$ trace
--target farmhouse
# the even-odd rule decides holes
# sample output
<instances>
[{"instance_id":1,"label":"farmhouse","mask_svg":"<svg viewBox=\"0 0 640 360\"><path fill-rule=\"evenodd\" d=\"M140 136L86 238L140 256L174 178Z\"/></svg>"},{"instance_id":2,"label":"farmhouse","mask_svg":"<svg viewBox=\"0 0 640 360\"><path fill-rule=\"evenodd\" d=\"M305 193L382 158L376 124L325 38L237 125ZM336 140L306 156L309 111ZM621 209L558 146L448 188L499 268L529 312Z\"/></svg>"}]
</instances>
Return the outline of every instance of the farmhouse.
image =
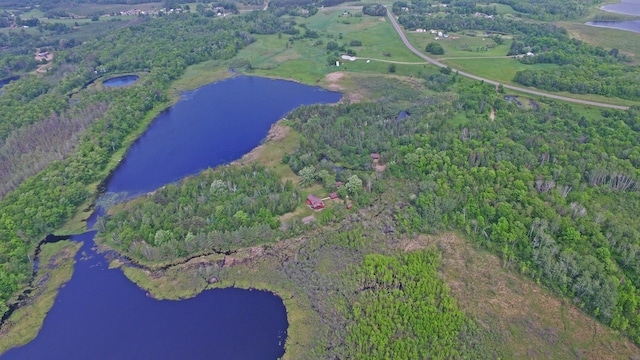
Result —
<instances>
[{"instance_id":1,"label":"farmhouse","mask_svg":"<svg viewBox=\"0 0 640 360\"><path fill-rule=\"evenodd\" d=\"M320 210L325 208L324 204L322 200L314 195L310 194L309 194L306 201L307 205L311 207L311 209L316 210Z\"/></svg>"}]
</instances>

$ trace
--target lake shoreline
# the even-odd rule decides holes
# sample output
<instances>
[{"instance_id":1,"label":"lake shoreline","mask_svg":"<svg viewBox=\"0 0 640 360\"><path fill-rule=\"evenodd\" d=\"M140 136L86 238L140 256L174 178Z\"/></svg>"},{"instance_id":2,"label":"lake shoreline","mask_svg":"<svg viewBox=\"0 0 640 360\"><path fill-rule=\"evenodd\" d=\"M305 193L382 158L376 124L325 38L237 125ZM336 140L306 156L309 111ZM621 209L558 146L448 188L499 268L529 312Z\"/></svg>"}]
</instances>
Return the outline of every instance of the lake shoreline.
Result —
<instances>
[{"instance_id":1,"label":"lake shoreline","mask_svg":"<svg viewBox=\"0 0 640 360\"><path fill-rule=\"evenodd\" d=\"M640 34L640 20L631 20L629 21L590 21L585 23L585 25L595 27L612 29L630 32Z\"/></svg>"},{"instance_id":2,"label":"lake shoreline","mask_svg":"<svg viewBox=\"0 0 640 360\"><path fill-rule=\"evenodd\" d=\"M156 299L183 300L197 296L207 290L214 289L235 288L270 292L283 301L287 315L288 326L283 359L296 358L293 354L304 354L308 340L303 335L311 332L307 319L315 315L307 309L303 300L292 294L293 290L283 285L279 286L267 281L256 281L255 274L251 274L248 270L253 262L266 262L270 268L275 262L273 256L265 255L265 249L275 249L275 253L291 252L290 248L298 248L303 239L283 239L274 244L266 244L225 253L211 253L194 255L176 262L151 264L138 262L123 255L103 242L100 238L93 239L101 252L114 252L119 256L110 263L111 268L119 267L130 281L146 291L148 296ZM273 124L264 141L241 158L232 162L204 171L213 171L230 166L250 166L254 162L261 162L261 155L271 147L279 147L281 141L292 135L288 126L284 124L287 118L282 118ZM171 273L187 283L195 264L222 264L219 269L233 275L232 278L218 275L215 280L198 289L179 290L162 288L165 284L176 281L165 274ZM198 174L186 176L183 180ZM120 258L127 258L123 262ZM132 262L134 266L127 265Z\"/></svg>"},{"instance_id":3,"label":"lake shoreline","mask_svg":"<svg viewBox=\"0 0 640 360\"><path fill-rule=\"evenodd\" d=\"M618 0L618 1L605 4L598 7L599 10L610 13L626 15L633 16L640 16L640 3L635 3L629 2L622 0ZM623 6L637 7L637 13L631 12L627 9L617 10L619 9L611 9L611 7L625 7ZM609 7L609 9L606 8Z\"/></svg>"},{"instance_id":4,"label":"lake shoreline","mask_svg":"<svg viewBox=\"0 0 640 360\"><path fill-rule=\"evenodd\" d=\"M53 306L61 287L70 280L73 274L76 253L83 244L65 240L59 242L42 244L52 247L44 250L45 254L41 257L40 261L48 263L55 259L55 266L41 267L31 281L38 279L36 287L31 289L37 292L29 295L21 305L14 309L9 317L0 325L0 355L13 348L24 345L33 340L38 334L43 325L46 316Z\"/></svg>"},{"instance_id":5,"label":"lake shoreline","mask_svg":"<svg viewBox=\"0 0 640 360\"><path fill-rule=\"evenodd\" d=\"M140 123L138 128L125 141L126 145L120 150L115 152L104 171L106 174L99 183L90 185L90 190L93 194L86 204L79 209L74 217L53 233L61 236L69 236L67 234L83 228L87 231L86 226L88 218L85 213L91 214L95 208L97 200L104 192L106 185L122 160L126 157L132 146L147 130L158 116L169 109L183 99L184 92L191 89L185 88L175 92L169 95L169 100L161 105L157 106L148 112ZM254 148L239 159L233 162L241 161L249 156L254 156L264 145L264 139L263 143ZM0 324L0 330L5 334L13 330L5 325L11 322L11 316L6 321ZM50 308L43 313L41 318L35 319L36 323L41 323L37 326L36 335L39 330ZM213 82L199 86L197 88L227 79L232 76L227 76L213 80ZM275 77L249 75L253 77L259 77L273 79L280 79ZM300 84L309 85L299 81L290 79L281 79L283 80L292 81ZM278 292L269 290L284 301L285 299L280 296ZM39 276L40 271L34 273L32 280ZM195 258L200 258L207 255L201 254L192 257ZM19 343L14 345L10 345L4 350L20 345ZM38 246L38 249L45 243L44 238ZM168 264L169 267L179 266L181 264ZM277 127L280 120L278 120L272 127ZM246 289L259 288L247 286ZM182 261L187 264L191 259ZM17 310L24 309L20 305ZM175 86L169 89L177 90ZM226 287L236 287L233 284ZM287 313L289 307L285 305ZM74 259L70 260L72 265ZM36 298L35 302L40 302ZM270 135L265 138L269 139ZM64 284L65 281L58 285ZM73 266L71 270L73 273Z\"/></svg>"}]
</instances>

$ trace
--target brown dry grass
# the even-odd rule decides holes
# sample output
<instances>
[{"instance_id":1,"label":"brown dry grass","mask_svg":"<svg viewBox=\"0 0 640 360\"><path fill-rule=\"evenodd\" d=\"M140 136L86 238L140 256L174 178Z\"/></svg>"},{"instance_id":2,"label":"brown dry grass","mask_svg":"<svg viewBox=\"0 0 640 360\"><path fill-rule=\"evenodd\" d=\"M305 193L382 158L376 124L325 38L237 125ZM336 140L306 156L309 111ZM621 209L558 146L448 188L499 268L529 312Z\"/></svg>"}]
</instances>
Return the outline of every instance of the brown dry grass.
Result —
<instances>
[{"instance_id":1,"label":"brown dry grass","mask_svg":"<svg viewBox=\"0 0 640 360\"><path fill-rule=\"evenodd\" d=\"M289 126L284 125L279 122L272 125L264 141L264 143L258 146L242 157L242 158L231 163L233 165L235 165L255 162L261 159L261 155L263 154L268 143L273 146L272 142L281 142L288 135L291 130Z\"/></svg>"},{"instance_id":2,"label":"brown dry grass","mask_svg":"<svg viewBox=\"0 0 640 360\"><path fill-rule=\"evenodd\" d=\"M354 84L353 78L359 76L355 74L348 74L341 71L326 74L324 79L323 86L328 90L341 92L344 94L341 102L359 103L367 99L367 93L363 88L359 87Z\"/></svg>"},{"instance_id":3,"label":"brown dry grass","mask_svg":"<svg viewBox=\"0 0 640 360\"><path fill-rule=\"evenodd\" d=\"M608 327L602 325L582 312L568 300L558 297L522 275L504 268L499 258L483 250L475 249L471 244L455 234L448 233L437 237L422 236L416 239L400 242L397 246L405 251L412 251L431 246L437 246L442 253L441 275L450 288L452 294L458 301L459 307L477 321L481 327L490 332L493 344L509 359L531 358L536 359L627 359L640 356L640 349Z\"/></svg>"}]
</instances>

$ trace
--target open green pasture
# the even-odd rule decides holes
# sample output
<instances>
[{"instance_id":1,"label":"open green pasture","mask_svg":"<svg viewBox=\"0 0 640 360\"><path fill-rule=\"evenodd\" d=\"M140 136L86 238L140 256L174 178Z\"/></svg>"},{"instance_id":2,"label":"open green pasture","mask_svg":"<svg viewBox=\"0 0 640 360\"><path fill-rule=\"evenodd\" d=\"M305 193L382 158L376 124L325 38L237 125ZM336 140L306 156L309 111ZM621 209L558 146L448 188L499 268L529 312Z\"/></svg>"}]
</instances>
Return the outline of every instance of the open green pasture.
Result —
<instances>
[{"instance_id":1,"label":"open green pasture","mask_svg":"<svg viewBox=\"0 0 640 360\"><path fill-rule=\"evenodd\" d=\"M319 32L320 38L325 44L329 41L334 41L355 51L358 57L382 58L386 53L391 56L384 56L389 60L411 62L419 62L423 60L409 51L404 45L392 26L385 17L361 16L354 16L361 12L360 8L356 10L349 9L350 15L342 16L344 9L321 9L315 16L300 21L308 26L308 28ZM355 39L361 42L362 46L350 47L349 43Z\"/></svg>"},{"instance_id":2,"label":"open green pasture","mask_svg":"<svg viewBox=\"0 0 640 360\"><path fill-rule=\"evenodd\" d=\"M329 58L335 56L336 52L327 50L327 43L333 41L355 51L357 57L381 59L388 61L409 62L420 63L424 61L406 49L390 24L376 17L362 16L341 16L344 10L334 9L324 9L309 19L295 19L309 29L317 32L319 36L315 38L304 38L290 41L290 35L256 35L256 42L241 50L236 58L248 61L251 65L251 69L258 75L273 77L285 77L308 83L318 82L326 73L342 70L361 72L389 72L391 63L359 60L352 62L340 60L341 66L329 65ZM406 75L418 75L421 65L406 65L396 64L395 73ZM362 46L348 46L354 40L360 41ZM302 35L305 29L300 27ZM344 54L338 50L339 55Z\"/></svg>"},{"instance_id":3,"label":"open green pasture","mask_svg":"<svg viewBox=\"0 0 640 360\"><path fill-rule=\"evenodd\" d=\"M444 55L432 56L436 58L465 57L487 57L506 56L512 41L509 36L504 36L504 44L498 46L494 40L486 36L472 36L459 33L450 33L450 38L435 40L436 35L428 32L424 33L410 32L406 32L407 37L416 48L423 51L428 43L436 42L442 46L444 50Z\"/></svg>"},{"instance_id":4,"label":"open green pasture","mask_svg":"<svg viewBox=\"0 0 640 360\"><path fill-rule=\"evenodd\" d=\"M560 65L552 64L522 64L516 59L506 57L502 59L459 59L443 60L442 62L457 70L459 70L507 84L525 87L512 81L514 76L517 71L526 70L542 70L558 68ZM548 92L555 94L572 98L619 105L632 106L639 104L633 101L590 94L575 94L567 92ZM539 90L531 87L532 90Z\"/></svg>"},{"instance_id":5,"label":"open green pasture","mask_svg":"<svg viewBox=\"0 0 640 360\"><path fill-rule=\"evenodd\" d=\"M23 19L37 18L41 18L44 16L44 12L42 11L38 8L33 8L28 11L20 13L20 17ZM14 11L10 11L10 12L14 12ZM20 12L18 11L16 11L16 12Z\"/></svg>"},{"instance_id":6,"label":"open green pasture","mask_svg":"<svg viewBox=\"0 0 640 360\"><path fill-rule=\"evenodd\" d=\"M626 106L636 106L640 105L638 102L618 98L614 98L590 94L575 94L568 92L547 92L557 95L576 99ZM564 102L573 107L578 113L595 115L593 114L599 114L603 109L599 107L589 105L585 105L569 102ZM551 100L547 98L533 95L525 92L509 89L505 89L505 94L518 95L523 98L529 98L533 99L541 105L548 101L562 101L560 100ZM514 84L520 87L539 91L539 89L529 87L525 87L519 84ZM513 84L509 82L503 82L506 84Z\"/></svg>"},{"instance_id":7,"label":"open green pasture","mask_svg":"<svg viewBox=\"0 0 640 360\"><path fill-rule=\"evenodd\" d=\"M518 13L518 12L513 9L510 5L506 4L490 3L492 4L485 5L483 6L491 8L495 7L499 15L500 14L508 14L512 15ZM479 4L479 6L482 6L482 5Z\"/></svg>"},{"instance_id":8,"label":"open green pasture","mask_svg":"<svg viewBox=\"0 0 640 360\"><path fill-rule=\"evenodd\" d=\"M495 58L481 59L477 58L471 59L452 59L442 60L442 62L458 70L464 71L482 77L506 83L513 83L513 79L517 71L528 70L542 70L558 68L559 66L555 64L524 64L513 58L507 57L502 58Z\"/></svg>"}]
</instances>

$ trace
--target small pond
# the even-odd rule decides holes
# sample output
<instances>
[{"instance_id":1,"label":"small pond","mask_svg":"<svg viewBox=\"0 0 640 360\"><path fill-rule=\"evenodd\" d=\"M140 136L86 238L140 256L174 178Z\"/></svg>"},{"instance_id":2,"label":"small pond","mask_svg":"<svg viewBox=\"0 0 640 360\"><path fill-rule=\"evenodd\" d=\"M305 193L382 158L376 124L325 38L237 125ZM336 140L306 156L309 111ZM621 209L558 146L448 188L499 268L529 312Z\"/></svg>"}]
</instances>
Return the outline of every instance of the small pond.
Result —
<instances>
[{"instance_id":1,"label":"small pond","mask_svg":"<svg viewBox=\"0 0 640 360\"><path fill-rule=\"evenodd\" d=\"M15 81L19 79L21 77L17 76L13 76L5 79L0 80L0 88L1 88L6 85L13 81Z\"/></svg>"},{"instance_id":2,"label":"small pond","mask_svg":"<svg viewBox=\"0 0 640 360\"><path fill-rule=\"evenodd\" d=\"M104 86L111 87L120 87L129 85L134 83L139 79L139 75L124 75L126 76L121 76L113 78L106 80L102 83Z\"/></svg>"}]
</instances>

